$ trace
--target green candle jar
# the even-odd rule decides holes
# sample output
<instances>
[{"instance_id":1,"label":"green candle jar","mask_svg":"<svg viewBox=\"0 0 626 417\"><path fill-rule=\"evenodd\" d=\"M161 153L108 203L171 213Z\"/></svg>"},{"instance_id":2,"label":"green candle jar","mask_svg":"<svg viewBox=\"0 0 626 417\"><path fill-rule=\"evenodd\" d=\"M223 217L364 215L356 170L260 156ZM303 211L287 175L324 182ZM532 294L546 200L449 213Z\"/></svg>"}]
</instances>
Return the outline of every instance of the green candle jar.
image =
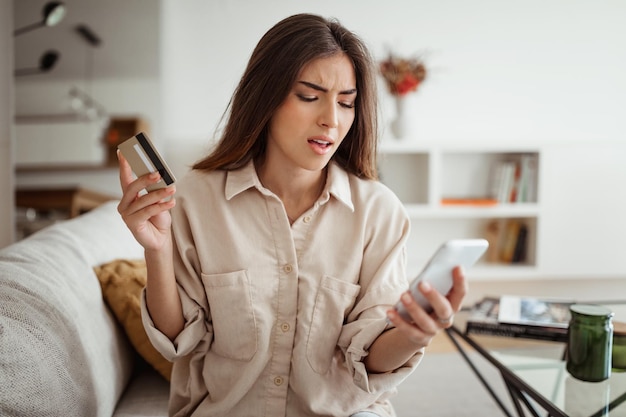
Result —
<instances>
[{"instance_id":1,"label":"green candle jar","mask_svg":"<svg viewBox=\"0 0 626 417\"><path fill-rule=\"evenodd\" d=\"M591 382L598 382L610 378L612 363L613 326L612 320L613 312L604 306L583 304L575 304L570 307L571 319L569 324L566 368L571 375L580 380Z\"/></svg>"},{"instance_id":2,"label":"green candle jar","mask_svg":"<svg viewBox=\"0 0 626 417\"><path fill-rule=\"evenodd\" d=\"M626 323L620 322L614 322L613 346L612 357L612 370L616 372L626 372Z\"/></svg>"}]
</instances>

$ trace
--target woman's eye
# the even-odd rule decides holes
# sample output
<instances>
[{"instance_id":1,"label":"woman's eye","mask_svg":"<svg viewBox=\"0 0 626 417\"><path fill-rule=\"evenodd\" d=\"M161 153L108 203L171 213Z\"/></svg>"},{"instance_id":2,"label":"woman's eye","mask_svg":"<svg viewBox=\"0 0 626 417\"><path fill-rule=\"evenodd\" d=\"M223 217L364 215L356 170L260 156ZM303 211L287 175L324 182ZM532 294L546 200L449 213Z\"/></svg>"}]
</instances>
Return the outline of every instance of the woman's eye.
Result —
<instances>
[{"instance_id":1,"label":"woman's eye","mask_svg":"<svg viewBox=\"0 0 626 417\"><path fill-rule=\"evenodd\" d=\"M305 102L312 102L316 100L316 97L314 96L308 96L300 94L297 95L299 99Z\"/></svg>"},{"instance_id":2,"label":"woman's eye","mask_svg":"<svg viewBox=\"0 0 626 417\"><path fill-rule=\"evenodd\" d=\"M341 102L338 104L343 107L349 109L353 109L355 106L356 105L352 102Z\"/></svg>"}]
</instances>

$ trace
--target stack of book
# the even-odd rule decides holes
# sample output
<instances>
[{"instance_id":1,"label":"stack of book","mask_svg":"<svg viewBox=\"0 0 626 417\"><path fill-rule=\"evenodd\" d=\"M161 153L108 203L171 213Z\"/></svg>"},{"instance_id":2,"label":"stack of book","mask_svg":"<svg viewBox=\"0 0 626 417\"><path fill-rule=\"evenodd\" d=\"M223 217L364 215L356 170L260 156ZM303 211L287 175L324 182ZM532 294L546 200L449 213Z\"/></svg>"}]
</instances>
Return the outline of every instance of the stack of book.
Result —
<instances>
[{"instance_id":1,"label":"stack of book","mask_svg":"<svg viewBox=\"0 0 626 417\"><path fill-rule=\"evenodd\" d=\"M473 307L467 322L466 333L483 334L501 336L548 340L566 342L567 338L570 315L569 307L574 302L565 300L543 299L529 297L509 296L488 297L480 301Z\"/></svg>"},{"instance_id":2,"label":"stack of book","mask_svg":"<svg viewBox=\"0 0 626 417\"><path fill-rule=\"evenodd\" d=\"M538 162L536 154L523 154L517 159L500 161L494 166L493 171L491 187L491 195L495 197L498 202L503 203L528 203L537 201L537 174Z\"/></svg>"},{"instance_id":3,"label":"stack of book","mask_svg":"<svg viewBox=\"0 0 626 417\"><path fill-rule=\"evenodd\" d=\"M486 258L486 262L498 263L517 264L527 262L529 257L528 252L529 228L525 221L517 218L492 220L486 226L485 237L489 240L490 248Z\"/></svg>"}]
</instances>

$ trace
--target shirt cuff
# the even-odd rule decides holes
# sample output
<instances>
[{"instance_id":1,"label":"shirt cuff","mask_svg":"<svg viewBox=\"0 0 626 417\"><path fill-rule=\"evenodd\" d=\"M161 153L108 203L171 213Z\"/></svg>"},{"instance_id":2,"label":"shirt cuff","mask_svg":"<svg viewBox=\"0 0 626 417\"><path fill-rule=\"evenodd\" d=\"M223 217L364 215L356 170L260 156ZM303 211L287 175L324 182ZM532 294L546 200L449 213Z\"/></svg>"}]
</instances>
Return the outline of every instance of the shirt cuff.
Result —
<instances>
[{"instance_id":1,"label":"shirt cuff","mask_svg":"<svg viewBox=\"0 0 626 417\"><path fill-rule=\"evenodd\" d=\"M346 364L355 384L364 391L368 393L374 393L387 391L394 388L410 375L423 357L424 349L420 350L402 366L395 370L384 373L368 373L364 363L364 359L369 353L367 349L382 332L387 329L388 325L386 319L377 320L366 327L353 338L352 342L345 352L346 360Z\"/></svg>"},{"instance_id":2,"label":"shirt cuff","mask_svg":"<svg viewBox=\"0 0 626 417\"><path fill-rule=\"evenodd\" d=\"M200 341L206 336L207 332L202 315L199 308L193 317L187 320L184 328L173 341L172 341L155 326L148 311L145 299L145 287L141 294L141 314L143 326L150 341L157 351L163 355L163 357L172 362L181 357L185 356L194 350Z\"/></svg>"}]
</instances>

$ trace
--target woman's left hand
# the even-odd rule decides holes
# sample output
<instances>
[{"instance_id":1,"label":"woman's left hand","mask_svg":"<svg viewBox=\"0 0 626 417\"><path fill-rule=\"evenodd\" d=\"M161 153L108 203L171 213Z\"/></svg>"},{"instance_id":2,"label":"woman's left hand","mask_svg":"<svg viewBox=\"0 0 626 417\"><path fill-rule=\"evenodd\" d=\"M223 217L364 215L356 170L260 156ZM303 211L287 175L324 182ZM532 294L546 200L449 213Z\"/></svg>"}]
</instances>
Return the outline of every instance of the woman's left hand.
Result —
<instances>
[{"instance_id":1,"label":"woman's left hand","mask_svg":"<svg viewBox=\"0 0 626 417\"><path fill-rule=\"evenodd\" d=\"M431 313L426 312L414 299L408 290L402 295L401 300L412 321L406 321L394 310L388 311L388 317L397 330L404 334L409 341L419 347L426 347L439 330L450 327L453 322L454 314L460 310L463 300L467 293L468 287L462 268L456 267L453 271L453 288L445 295L441 294L425 282L420 283L418 287L422 294L429 302L433 309Z\"/></svg>"}]
</instances>

